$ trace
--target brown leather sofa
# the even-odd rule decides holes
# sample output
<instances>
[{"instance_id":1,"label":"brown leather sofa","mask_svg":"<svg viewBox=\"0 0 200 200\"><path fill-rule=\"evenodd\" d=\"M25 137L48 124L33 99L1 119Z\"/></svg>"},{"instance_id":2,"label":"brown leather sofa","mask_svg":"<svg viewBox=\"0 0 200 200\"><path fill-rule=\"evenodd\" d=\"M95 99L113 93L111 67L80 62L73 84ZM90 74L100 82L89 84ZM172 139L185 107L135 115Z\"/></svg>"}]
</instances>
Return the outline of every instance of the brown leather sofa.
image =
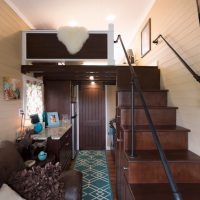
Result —
<instances>
[{"instance_id":1,"label":"brown leather sofa","mask_svg":"<svg viewBox=\"0 0 200 200\"><path fill-rule=\"evenodd\" d=\"M0 142L0 188L3 183L8 183L8 181L11 175L16 172L24 169L25 165L23 160L17 149L15 144L9 141L2 141L4 142ZM60 179L64 183L65 193L65 200L81 200L82 194L82 173L78 171L72 170L67 170L69 171L65 171L61 174Z\"/></svg>"}]
</instances>

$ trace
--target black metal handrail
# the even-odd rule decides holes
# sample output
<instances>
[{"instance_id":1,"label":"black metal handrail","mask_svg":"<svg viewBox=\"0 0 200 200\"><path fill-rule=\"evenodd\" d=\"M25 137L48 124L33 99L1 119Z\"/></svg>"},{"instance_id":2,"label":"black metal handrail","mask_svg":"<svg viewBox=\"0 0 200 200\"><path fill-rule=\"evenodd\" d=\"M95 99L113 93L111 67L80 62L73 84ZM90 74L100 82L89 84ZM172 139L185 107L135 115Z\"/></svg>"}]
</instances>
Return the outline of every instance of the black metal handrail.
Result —
<instances>
[{"instance_id":1,"label":"black metal handrail","mask_svg":"<svg viewBox=\"0 0 200 200\"><path fill-rule=\"evenodd\" d=\"M135 136L134 117L134 91L135 89L138 93L141 99L142 105L144 109L147 120L148 120L149 126L151 130L153 138L160 156L161 161L167 177L169 183L172 191L173 197L176 200L182 200L182 196L181 195L178 191L177 186L173 177L167 160L164 152L160 143L160 141L156 130L154 125L144 98L140 84L136 73L133 67L132 66L127 53L121 37L121 35L118 35L116 40L113 42L116 43L120 40L124 53L128 63L131 74L132 89L132 93L131 116L131 155L132 157L136 156L134 145Z\"/></svg>"},{"instance_id":2,"label":"black metal handrail","mask_svg":"<svg viewBox=\"0 0 200 200\"><path fill-rule=\"evenodd\" d=\"M194 71L186 62L177 52L168 42L161 34L154 40L153 39L153 43L157 45L158 43L159 38L162 38L165 42L175 54L179 59L182 63L188 70L199 83L200 81L200 76L196 73Z\"/></svg>"}]
</instances>

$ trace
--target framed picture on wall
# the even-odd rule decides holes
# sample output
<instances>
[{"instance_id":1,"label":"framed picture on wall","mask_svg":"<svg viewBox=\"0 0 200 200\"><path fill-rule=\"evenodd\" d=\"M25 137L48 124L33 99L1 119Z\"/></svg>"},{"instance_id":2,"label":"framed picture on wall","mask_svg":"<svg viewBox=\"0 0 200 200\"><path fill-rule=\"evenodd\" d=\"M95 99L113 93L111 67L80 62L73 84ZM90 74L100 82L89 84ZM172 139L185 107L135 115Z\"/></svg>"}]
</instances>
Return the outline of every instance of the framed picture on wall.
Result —
<instances>
[{"instance_id":1,"label":"framed picture on wall","mask_svg":"<svg viewBox=\"0 0 200 200\"><path fill-rule=\"evenodd\" d=\"M48 127L56 127L60 125L58 114L58 112L47 112L47 115Z\"/></svg>"},{"instance_id":2,"label":"framed picture on wall","mask_svg":"<svg viewBox=\"0 0 200 200\"><path fill-rule=\"evenodd\" d=\"M20 99L20 94L21 84L19 79L12 78L8 77L3 77L3 91L4 99L7 100L15 100Z\"/></svg>"},{"instance_id":3,"label":"framed picture on wall","mask_svg":"<svg viewBox=\"0 0 200 200\"><path fill-rule=\"evenodd\" d=\"M147 23L145 25L141 32L141 57L144 57L151 49L151 19L149 19Z\"/></svg>"},{"instance_id":4,"label":"framed picture on wall","mask_svg":"<svg viewBox=\"0 0 200 200\"><path fill-rule=\"evenodd\" d=\"M200 22L200 0L196 0L197 4L198 12L199 24Z\"/></svg>"}]
</instances>

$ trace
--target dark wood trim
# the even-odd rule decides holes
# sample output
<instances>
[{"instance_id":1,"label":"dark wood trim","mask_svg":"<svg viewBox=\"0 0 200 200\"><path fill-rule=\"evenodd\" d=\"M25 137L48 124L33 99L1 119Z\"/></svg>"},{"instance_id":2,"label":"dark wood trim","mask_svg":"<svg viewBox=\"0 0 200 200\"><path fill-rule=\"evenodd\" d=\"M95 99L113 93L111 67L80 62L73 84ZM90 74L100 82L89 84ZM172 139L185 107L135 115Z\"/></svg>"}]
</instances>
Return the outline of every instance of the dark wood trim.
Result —
<instances>
[{"instance_id":1,"label":"dark wood trim","mask_svg":"<svg viewBox=\"0 0 200 200\"><path fill-rule=\"evenodd\" d=\"M126 73L125 77L122 75L125 80L129 79L129 73L127 76L128 70L128 66L103 65L69 65L71 66L63 65L59 65L56 63L35 63L31 65L22 65L21 68L21 72L25 74L28 73L32 73L36 77L42 77L47 80L69 80L78 82L83 81L88 81L90 75L94 75L94 80L98 82L104 82L104 84L114 85L116 84L117 74L121 74L124 70ZM147 74L148 77L148 75L147 70L148 72L152 70L155 71L159 71L157 67L155 66L134 66L134 68L138 73L139 77L142 70L142 74ZM155 81L149 80L151 81L147 83L150 87ZM149 78L145 76L144 79L150 80L149 79Z\"/></svg>"},{"instance_id":2,"label":"dark wood trim","mask_svg":"<svg viewBox=\"0 0 200 200\"><path fill-rule=\"evenodd\" d=\"M58 65L57 63L49 64L45 64L39 63L41 64L27 65L22 65L21 67L21 71L22 73L37 72L65 72L69 73L76 72L89 72L87 71L96 72L106 72L104 71L111 73L116 73L118 67L109 65L100 65L96 66L92 65L73 65L69 66L65 65Z\"/></svg>"},{"instance_id":3,"label":"dark wood trim","mask_svg":"<svg viewBox=\"0 0 200 200\"><path fill-rule=\"evenodd\" d=\"M117 67L115 66L104 66L106 65L100 66L88 66L83 65L67 66L63 65L59 66L56 64L35 64L33 65L23 65L21 68L22 73L28 73L32 72L33 73L35 77L44 77L45 79L52 80L61 80L82 81L88 81L90 76L94 76L94 81L103 81L115 83L116 81Z\"/></svg>"},{"instance_id":4,"label":"dark wood trim","mask_svg":"<svg viewBox=\"0 0 200 200\"><path fill-rule=\"evenodd\" d=\"M64 44L59 41L56 33L27 33L26 36L27 58L30 59L50 59L48 60L55 59L107 59L107 34L100 34L90 33L88 38L84 44L81 50L75 54L70 54Z\"/></svg>"},{"instance_id":5,"label":"dark wood trim","mask_svg":"<svg viewBox=\"0 0 200 200\"><path fill-rule=\"evenodd\" d=\"M68 78L72 77L72 80L75 79L77 80L77 78L85 78L87 75L88 81L89 79L89 78L92 74L96 79L94 80L115 80L116 78L116 74L99 73L91 74L87 72L85 73L80 73L82 74L78 73L34 73L35 77L46 76L50 76L48 77L54 76L52 77L57 76L63 77L61 76L70 77Z\"/></svg>"},{"instance_id":6,"label":"dark wood trim","mask_svg":"<svg viewBox=\"0 0 200 200\"><path fill-rule=\"evenodd\" d=\"M121 70L127 68L128 71L128 66L124 66L106 65L64 65L59 65L56 63L37 63L30 65L21 65L21 73L25 73L24 74L32 72L35 73L40 72L44 73L45 72L54 72L52 73L59 72L65 72L69 73L76 72L102 72L113 73L117 73L118 70ZM134 69L144 70L149 69L149 70L153 68L153 69L157 70L159 68L156 66L134 66L133 65Z\"/></svg>"}]
</instances>

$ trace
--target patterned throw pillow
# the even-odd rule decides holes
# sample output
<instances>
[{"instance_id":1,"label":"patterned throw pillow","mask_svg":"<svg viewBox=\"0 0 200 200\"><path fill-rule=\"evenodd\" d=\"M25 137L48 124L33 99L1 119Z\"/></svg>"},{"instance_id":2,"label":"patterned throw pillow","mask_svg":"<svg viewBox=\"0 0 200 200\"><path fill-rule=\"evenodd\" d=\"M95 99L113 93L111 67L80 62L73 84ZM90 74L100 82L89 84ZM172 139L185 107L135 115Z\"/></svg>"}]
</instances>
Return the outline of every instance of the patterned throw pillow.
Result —
<instances>
[{"instance_id":1,"label":"patterned throw pillow","mask_svg":"<svg viewBox=\"0 0 200 200\"><path fill-rule=\"evenodd\" d=\"M40 200L53 200L51 199L58 200L63 200L64 198L64 183L59 181L59 178L61 174L61 167L59 163L58 163L54 165L50 163L47 163L44 168L39 167L41 166L32 167L32 169L28 170L26 170L26 169L16 173L9 181L9 183L16 192L17 192L23 197L27 200L31 200L35 199Z\"/></svg>"}]
</instances>

